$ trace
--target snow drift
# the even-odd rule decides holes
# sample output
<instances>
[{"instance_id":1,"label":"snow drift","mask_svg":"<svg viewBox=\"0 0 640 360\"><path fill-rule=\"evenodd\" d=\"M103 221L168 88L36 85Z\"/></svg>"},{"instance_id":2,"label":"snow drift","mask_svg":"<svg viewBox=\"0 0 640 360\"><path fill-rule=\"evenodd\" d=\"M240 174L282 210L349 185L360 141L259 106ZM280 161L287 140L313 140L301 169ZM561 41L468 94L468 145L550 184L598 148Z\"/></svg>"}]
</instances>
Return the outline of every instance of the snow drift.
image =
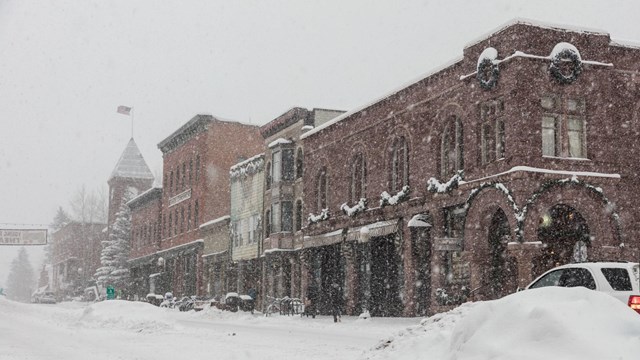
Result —
<instances>
[{"instance_id":1,"label":"snow drift","mask_svg":"<svg viewBox=\"0 0 640 360\"><path fill-rule=\"evenodd\" d=\"M436 315L422 321L420 325L409 328L379 343L377 347L365 353L364 359L516 359L635 359L640 353L640 316L621 302L605 294L581 288L567 288L550 287L520 292L498 300L465 304L447 313Z\"/></svg>"},{"instance_id":2,"label":"snow drift","mask_svg":"<svg viewBox=\"0 0 640 360\"><path fill-rule=\"evenodd\" d=\"M79 321L85 326L89 327L126 329L150 332L161 330L167 330L175 328L176 324L174 312L168 309L160 308L150 304L142 302L133 302L121 300L109 300L95 303L85 308Z\"/></svg>"}]
</instances>

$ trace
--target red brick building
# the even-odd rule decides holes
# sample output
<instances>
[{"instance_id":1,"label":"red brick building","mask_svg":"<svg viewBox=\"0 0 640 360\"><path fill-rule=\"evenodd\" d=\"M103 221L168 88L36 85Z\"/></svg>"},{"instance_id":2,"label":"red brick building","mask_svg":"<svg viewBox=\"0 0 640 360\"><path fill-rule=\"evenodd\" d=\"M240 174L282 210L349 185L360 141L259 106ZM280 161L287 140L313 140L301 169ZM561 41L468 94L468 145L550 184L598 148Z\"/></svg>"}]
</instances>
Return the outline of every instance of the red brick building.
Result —
<instances>
[{"instance_id":1,"label":"red brick building","mask_svg":"<svg viewBox=\"0 0 640 360\"><path fill-rule=\"evenodd\" d=\"M348 113L301 136L305 144L304 213L314 215L304 231L303 249L323 248L340 255L338 264L319 264L328 271L333 271L343 288L347 313L356 314L366 307L375 316L432 314L470 299L492 299L514 291L556 264L588 260L635 260L640 259L640 234L635 222L640 216L637 206L640 190L635 176L640 170L636 157L640 118L640 49L616 43L605 33L565 29L515 22L466 47L460 59L360 109Z\"/></svg>"},{"instance_id":2,"label":"red brick building","mask_svg":"<svg viewBox=\"0 0 640 360\"><path fill-rule=\"evenodd\" d=\"M133 212L134 244L140 244L138 249L132 252L131 262L138 282L147 288L137 291L141 294L149 290L161 294L167 291L173 292L176 296L200 294L204 292L204 270L203 255L207 255L206 235L200 230L200 225L229 214L230 203L229 168L238 161L249 157L260 151L261 139L257 127L236 122L221 120L210 115L197 115L157 145L163 154L163 190L154 189L129 202ZM229 244L228 231L225 231L225 247Z\"/></svg>"}]
</instances>

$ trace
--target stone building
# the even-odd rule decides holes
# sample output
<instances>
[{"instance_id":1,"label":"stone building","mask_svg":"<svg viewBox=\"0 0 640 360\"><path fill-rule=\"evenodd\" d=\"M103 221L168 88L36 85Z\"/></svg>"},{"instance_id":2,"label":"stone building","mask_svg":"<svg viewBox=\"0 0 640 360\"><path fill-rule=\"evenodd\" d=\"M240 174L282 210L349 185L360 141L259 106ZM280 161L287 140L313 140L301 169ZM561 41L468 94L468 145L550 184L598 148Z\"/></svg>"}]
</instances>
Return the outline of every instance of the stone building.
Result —
<instances>
[{"instance_id":1,"label":"stone building","mask_svg":"<svg viewBox=\"0 0 640 360\"><path fill-rule=\"evenodd\" d=\"M443 311L466 300L492 299L512 292L555 264L589 260L639 260L640 239L635 221L640 215L637 206L640 190L636 179L640 107L640 49L612 41L607 33L566 29L515 21L464 48L462 57L401 89L305 133L303 214L311 213L302 243L298 236L289 248L322 249L337 263L320 263L342 286L348 314L359 314L364 307L374 316L419 315Z\"/></svg>"}]
</instances>

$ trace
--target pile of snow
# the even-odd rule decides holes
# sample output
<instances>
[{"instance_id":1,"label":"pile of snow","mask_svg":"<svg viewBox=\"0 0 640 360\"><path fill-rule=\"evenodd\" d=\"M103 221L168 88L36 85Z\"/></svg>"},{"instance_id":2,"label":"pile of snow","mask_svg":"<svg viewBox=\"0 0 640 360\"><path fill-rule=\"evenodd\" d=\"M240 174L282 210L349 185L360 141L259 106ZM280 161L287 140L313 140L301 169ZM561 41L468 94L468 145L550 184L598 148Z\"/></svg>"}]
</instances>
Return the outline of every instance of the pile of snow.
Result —
<instances>
[{"instance_id":1,"label":"pile of snow","mask_svg":"<svg viewBox=\"0 0 640 360\"><path fill-rule=\"evenodd\" d=\"M521 360L532 359L636 359L640 353L640 316L621 302L608 295L583 288L569 288L550 287L520 292L498 300L465 304L447 313L439 314L424 320L420 325L411 327L380 343L374 348L364 354L363 359L517 359Z\"/></svg>"},{"instance_id":2,"label":"pile of snow","mask_svg":"<svg viewBox=\"0 0 640 360\"><path fill-rule=\"evenodd\" d=\"M148 332L173 329L176 327L176 321L175 312L170 309L160 308L148 303L119 300L109 300L93 304L85 308L80 320L83 325L88 327L125 329Z\"/></svg>"}]
</instances>

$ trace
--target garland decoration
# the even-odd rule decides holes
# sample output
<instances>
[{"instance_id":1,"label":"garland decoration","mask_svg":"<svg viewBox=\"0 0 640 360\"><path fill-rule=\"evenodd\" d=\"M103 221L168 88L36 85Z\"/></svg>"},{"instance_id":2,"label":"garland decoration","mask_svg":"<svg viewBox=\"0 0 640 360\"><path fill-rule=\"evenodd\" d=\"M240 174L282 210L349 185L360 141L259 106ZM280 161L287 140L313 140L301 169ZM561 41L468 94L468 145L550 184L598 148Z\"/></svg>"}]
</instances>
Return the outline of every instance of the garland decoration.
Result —
<instances>
[{"instance_id":1,"label":"garland decoration","mask_svg":"<svg viewBox=\"0 0 640 360\"><path fill-rule=\"evenodd\" d=\"M357 204L352 207L349 207L347 203L343 203L340 208L346 215L353 217L355 217L357 214L366 210L367 200L366 198L361 198L358 202Z\"/></svg>"},{"instance_id":2,"label":"garland decoration","mask_svg":"<svg viewBox=\"0 0 640 360\"><path fill-rule=\"evenodd\" d=\"M311 213L309 214L308 219L309 223L312 224L322 221L328 220L330 216L328 208L324 208L326 209L322 209L321 213L319 215L315 215Z\"/></svg>"},{"instance_id":3,"label":"garland decoration","mask_svg":"<svg viewBox=\"0 0 640 360\"><path fill-rule=\"evenodd\" d=\"M381 207L388 205L396 205L401 202L407 199L410 191L410 186L406 185L395 195L391 196L388 192L384 191L381 193L380 206Z\"/></svg>"},{"instance_id":4,"label":"garland decoration","mask_svg":"<svg viewBox=\"0 0 640 360\"><path fill-rule=\"evenodd\" d=\"M479 83L481 88L488 90L492 89L496 86L498 81L499 73L498 61L496 61L498 54L496 48L489 47L484 50L481 54L478 60L477 66L476 77Z\"/></svg>"},{"instance_id":5,"label":"garland decoration","mask_svg":"<svg viewBox=\"0 0 640 360\"><path fill-rule=\"evenodd\" d=\"M549 67L549 71L555 80L562 84L571 84L576 80L582 71L582 59L577 49L572 45L568 43L558 43L554 48L551 55L551 63ZM570 72L567 74L562 71L567 67L567 63L568 61L571 68Z\"/></svg>"},{"instance_id":6,"label":"garland decoration","mask_svg":"<svg viewBox=\"0 0 640 360\"><path fill-rule=\"evenodd\" d=\"M518 242L524 242L524 222L529 210L536 202L541 195L554 188L565 186L578 186L587 190L596 197L600 199L601 203L605 206L610 215L615 227L615 237L621 241L621 226L619 214L613 210L615 206L604 194L602 189L580 180L575 175L570 178L555 180L549 180L543 183L540 188L533 193L526 201L522 208L518 207L514 199L513 194L506 186L499 182L483 183L477 188L471 191L465 203L465 210L468 211L470 205L480 192L487 188L494 188L502 192L506 195L508 203L511 205L516 221L515 235ZM621 248L625 245L621 242Z\"/></svg>"},{"instance_id":7,"label":"garland decoration","mask_svg":"<svg viewBox=\"0 0 640 360\"><path fill-rule=\"evenodd\" d=\"M445 183L444 184L434 177L430 178L427 182L427 191L434 193L446 193L450 192L458 187L459 183L463 180L464 176L464 170L458 170L456 174Z\"/></svg>"}]
</instances>

